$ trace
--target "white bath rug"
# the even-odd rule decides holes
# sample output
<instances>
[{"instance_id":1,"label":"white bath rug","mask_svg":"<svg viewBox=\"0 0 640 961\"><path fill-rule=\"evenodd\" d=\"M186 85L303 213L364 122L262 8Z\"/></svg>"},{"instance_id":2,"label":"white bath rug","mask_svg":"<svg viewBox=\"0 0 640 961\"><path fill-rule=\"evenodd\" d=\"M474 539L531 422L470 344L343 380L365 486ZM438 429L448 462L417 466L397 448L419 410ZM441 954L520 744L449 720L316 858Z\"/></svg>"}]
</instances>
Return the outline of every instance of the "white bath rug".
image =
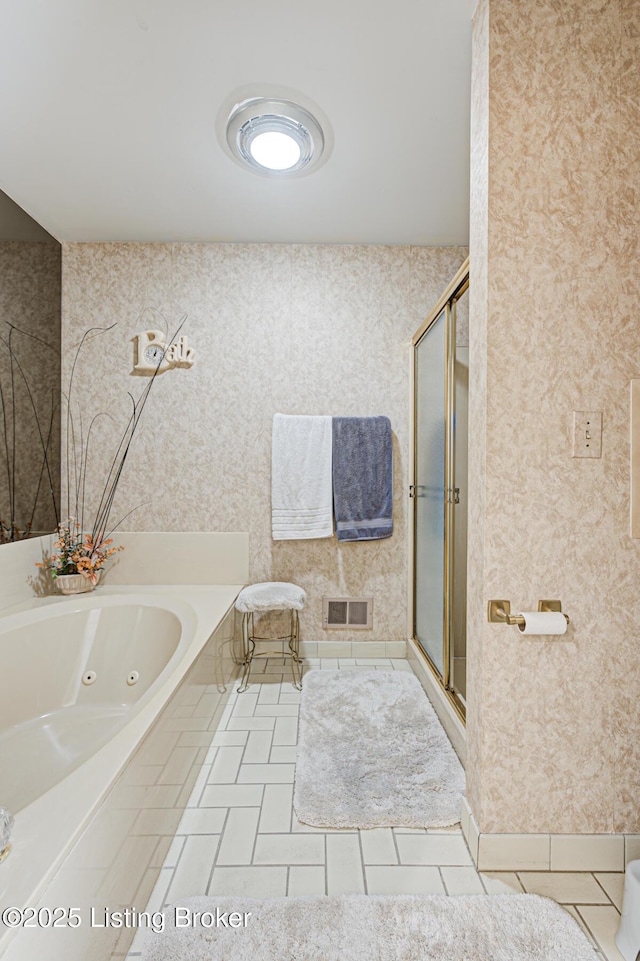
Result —
<instances>
[{"instance_id":1,"label":"white bath rug","mask_svg":"<svg viewBox=\"0 0 640 961\"><path fill-rule=\"evenodd\" d=\"M295 774L294 807L299 820L312 826L345 828L408 827L438 827L452 825L460 820L461 801L465 782L463 769L432 707L416 677L406 672L315 671L305 675L300 710L300 728Z\"/></svg>"},{"instance_id":2,"label":"white bath rug","mask_svg":"<svg viewBox=\"0 0 640 961\"><path fill-rule=\"evenodd\" d=\"M164 910L165 926L159 933L147 932L141 961L596 961L596 954L575 920L553 901L534 895L441 896L353 896L259 900L232 898L190 898Z\"/></svg>"}]
</instances>

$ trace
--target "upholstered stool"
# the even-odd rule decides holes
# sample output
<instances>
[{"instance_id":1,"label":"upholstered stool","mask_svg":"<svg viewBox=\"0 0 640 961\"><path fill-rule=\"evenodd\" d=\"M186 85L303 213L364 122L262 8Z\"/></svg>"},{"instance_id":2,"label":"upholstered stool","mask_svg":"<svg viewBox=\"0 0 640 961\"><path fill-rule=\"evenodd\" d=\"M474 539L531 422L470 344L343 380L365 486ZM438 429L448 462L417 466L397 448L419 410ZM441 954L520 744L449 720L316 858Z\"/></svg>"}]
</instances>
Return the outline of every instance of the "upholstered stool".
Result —
<instances>
[{"instance_id":1,"label":"upholstered stool","mask_svg":"<svg viewBox=\"0 0 640 961\"><path fill-rule=\"evenodd\" d=\"M242 625L242 663L243 671L238 692L244 692L248 687L253 656L289 656L290 660L293 686L301 691L302 681L302 666L299 653L299 611L303 610L306 599L306 592L297 585L285 582L265 582L248 586L239 593L235 603L235 609L243 614ZM288 634L280 637L257 637L254 632L254 614L273 611L290 611L290 630ZM263 652L255 654L256 641L288 642L289 651Z\"/></svg>"}]
</instances>

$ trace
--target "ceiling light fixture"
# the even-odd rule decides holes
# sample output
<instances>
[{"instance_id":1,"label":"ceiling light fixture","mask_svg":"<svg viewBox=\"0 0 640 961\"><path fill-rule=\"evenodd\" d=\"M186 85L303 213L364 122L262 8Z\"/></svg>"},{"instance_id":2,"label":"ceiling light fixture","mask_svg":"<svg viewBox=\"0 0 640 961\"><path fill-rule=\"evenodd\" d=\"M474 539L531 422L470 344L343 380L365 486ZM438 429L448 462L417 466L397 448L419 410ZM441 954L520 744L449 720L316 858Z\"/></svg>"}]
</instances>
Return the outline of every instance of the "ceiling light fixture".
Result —
<instances>
[{"instance_id":1,"label":"ceiling light fixture","mask_svg":"<svg viewBox=\"0 0 640 961\"><path fill-rule=\"evenodd\" d=\"M320 161L324 145L324 136L319 123L307 109L291 101L265 98L251 98L235 105L227 121L227 142L235 158L241 163L256 172L271 176L291 175L302 171L307 172Z\"/></svg>"}]
</instances>

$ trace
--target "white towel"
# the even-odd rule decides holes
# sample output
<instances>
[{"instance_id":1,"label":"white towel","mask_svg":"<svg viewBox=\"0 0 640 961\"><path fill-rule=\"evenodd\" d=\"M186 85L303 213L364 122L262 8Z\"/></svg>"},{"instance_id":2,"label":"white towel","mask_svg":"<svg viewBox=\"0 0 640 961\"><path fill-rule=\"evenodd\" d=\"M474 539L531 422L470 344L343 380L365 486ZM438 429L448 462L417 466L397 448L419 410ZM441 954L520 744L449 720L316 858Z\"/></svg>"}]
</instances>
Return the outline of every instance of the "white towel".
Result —
<instances>
[{"instance_id":1,"label":"white towel","mask_svg":"<svg viewBox=\"0 0 640 961\"><path fill-rule=\"evenodd\" d=\"M305 539L329 537L333 535L332 491L332 418L328 416L306 416L274 414L272 444L272 536L274 540Z\"/></svg>"}]
</instances>

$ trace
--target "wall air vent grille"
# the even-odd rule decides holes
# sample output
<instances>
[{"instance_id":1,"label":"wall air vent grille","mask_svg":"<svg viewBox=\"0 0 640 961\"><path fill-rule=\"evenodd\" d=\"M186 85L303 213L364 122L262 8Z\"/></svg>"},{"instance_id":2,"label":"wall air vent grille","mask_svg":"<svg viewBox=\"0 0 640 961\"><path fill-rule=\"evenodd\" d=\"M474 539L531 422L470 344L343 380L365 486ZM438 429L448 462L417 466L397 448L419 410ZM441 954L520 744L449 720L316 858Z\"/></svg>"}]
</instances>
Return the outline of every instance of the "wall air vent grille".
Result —
<instances>
[{"instance_id":1,"label":"wall air vent grille","mask_svg":"<svg viewBox=\"0 0 640 961\"><path fill-rule=\"evenodd\" d=\"M332 597L323 597L323 628L328 629L372 629L373 597L359 597L355 598L345 597L340 598Z\"/></svg>"}]
</instances>

